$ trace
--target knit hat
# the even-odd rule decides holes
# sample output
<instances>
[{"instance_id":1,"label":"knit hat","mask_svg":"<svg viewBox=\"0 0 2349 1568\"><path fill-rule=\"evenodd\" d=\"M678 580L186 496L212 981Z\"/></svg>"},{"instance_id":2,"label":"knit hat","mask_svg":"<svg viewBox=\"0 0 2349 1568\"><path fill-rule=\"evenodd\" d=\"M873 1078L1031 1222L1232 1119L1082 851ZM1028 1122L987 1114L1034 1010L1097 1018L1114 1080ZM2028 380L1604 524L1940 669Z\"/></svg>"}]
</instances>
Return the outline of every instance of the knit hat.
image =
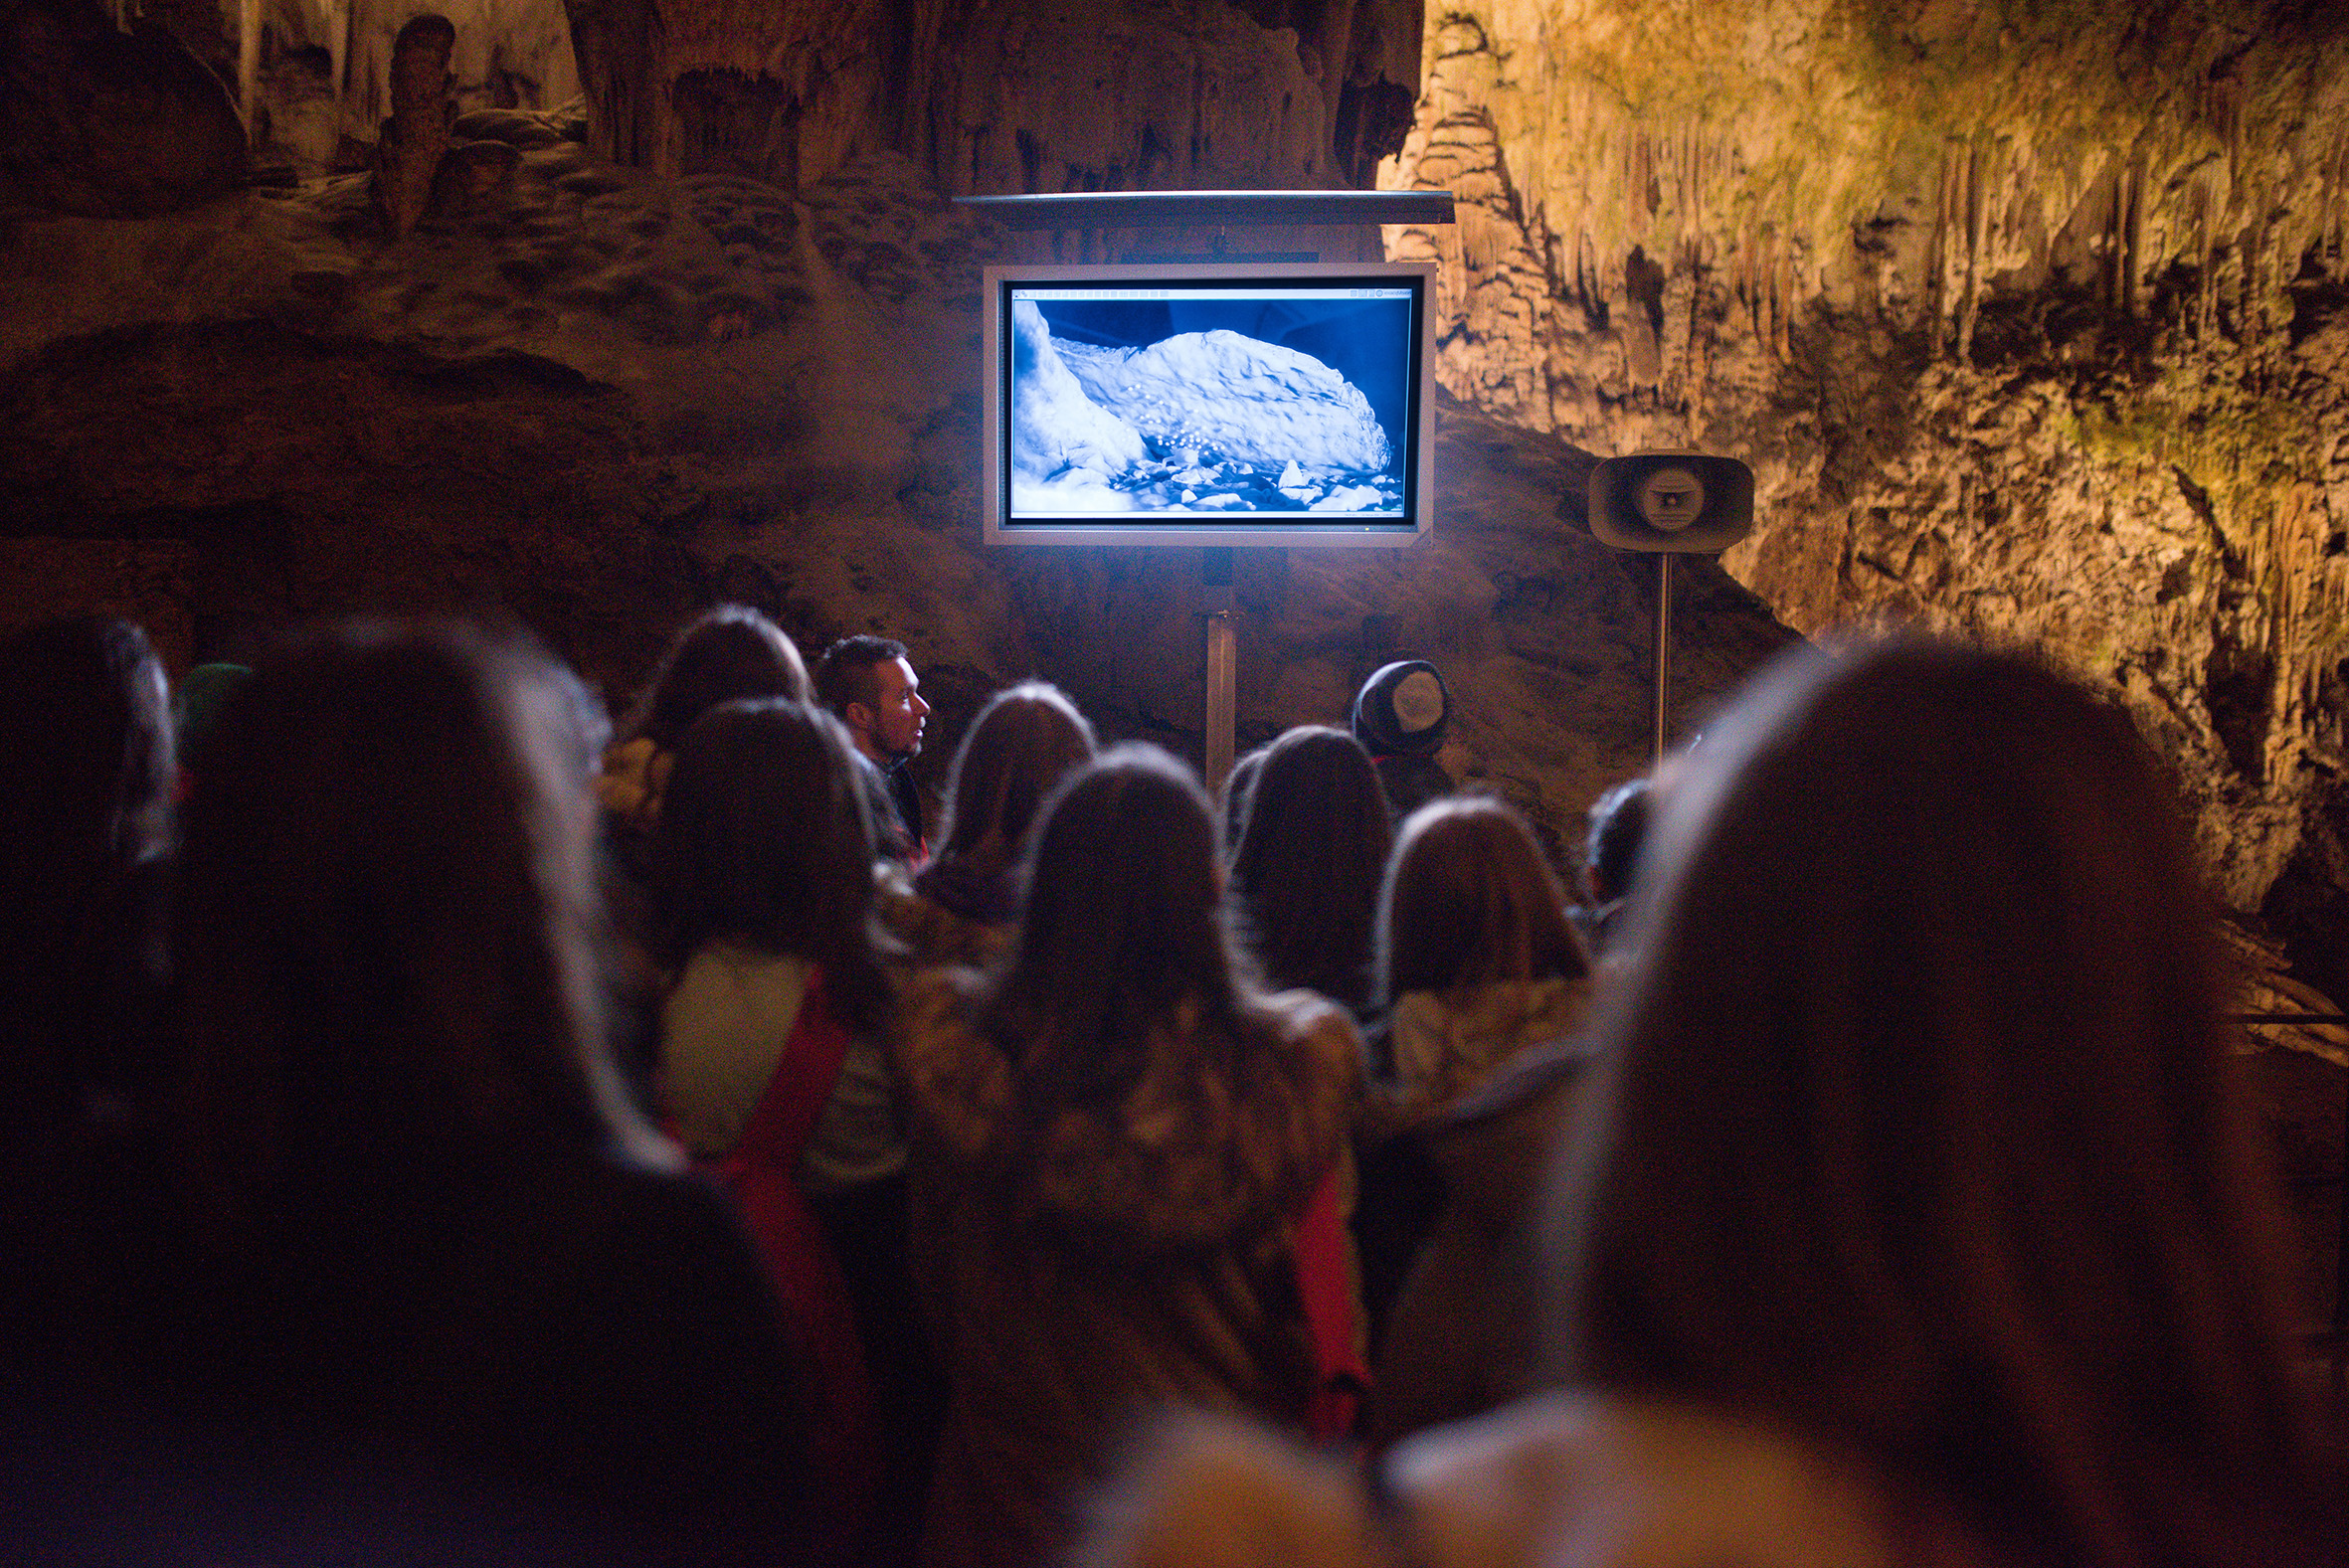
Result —
<instances>
[{"instance_id":1,"label":"knit hat","mask_svg":"<svg viewBox=\"0 0 2349 1568\"><path fill-rule=\"evenodd\" d=\"M1425 660L1404 660L1386 664L1374 672L1362 686L1353 707L1352 733L1374 756L1429 756L1441 746L1447 729L1450 709L1448 691L1435 665Z\"/></svg>"}]
</instances>

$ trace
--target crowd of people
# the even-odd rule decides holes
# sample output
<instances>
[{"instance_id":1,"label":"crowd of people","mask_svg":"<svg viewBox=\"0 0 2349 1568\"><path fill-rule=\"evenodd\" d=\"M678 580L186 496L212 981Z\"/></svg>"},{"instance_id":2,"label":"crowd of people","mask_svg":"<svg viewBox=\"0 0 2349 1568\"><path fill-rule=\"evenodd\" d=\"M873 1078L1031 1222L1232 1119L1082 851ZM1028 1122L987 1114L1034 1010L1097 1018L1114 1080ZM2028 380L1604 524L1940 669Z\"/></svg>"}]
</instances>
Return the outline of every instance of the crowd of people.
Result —
<instances>
[{"instance_id":1,"label":"crowd of people","mask_svg":"<svg viewBox=\"0 0 2349 1568\"><path fill-rule=\"evenodd\" d=\"M1218 803L1184 763L1149 745L1106 746L1063 691L1033 680L994 693L958 738L935 829L909 771L931 712L903 644L855 635L814 663L756 611L726 606L684 626L617 730L584 683L532 645L453 624L356 620L303 632L248 670L206 667L173 693L140 631L100 617L33 626L0 645L8 797L0 1002L9 1039L0 1294L8 1337L0 1459L29 1499L9 1534L34 1561L1101 1564L2284 1565L2337 1558L2300 1385L2273 1179L2232 1066L2215 920L2157 767L2118 712L2024 656L1914 640L1802 652L1760 675L1688 755L1599 798L1571 900L1536 833L1497 794L1458 791L1440 764L1452 695L1423 660L1378 669L1341 724L1294 728L1236 765Z\"/></svg>"}]
</instances>

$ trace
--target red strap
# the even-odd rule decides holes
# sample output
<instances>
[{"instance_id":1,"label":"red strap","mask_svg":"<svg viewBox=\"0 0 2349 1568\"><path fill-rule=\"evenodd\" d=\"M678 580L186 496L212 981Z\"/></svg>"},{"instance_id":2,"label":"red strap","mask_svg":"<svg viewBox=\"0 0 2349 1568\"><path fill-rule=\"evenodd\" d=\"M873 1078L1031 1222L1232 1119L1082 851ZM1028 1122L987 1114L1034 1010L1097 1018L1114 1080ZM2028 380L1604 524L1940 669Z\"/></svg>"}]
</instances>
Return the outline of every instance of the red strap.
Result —
<instances>
[{"instance_id":1,"label":"red strap","mask_svg":"<svg viewBox=\"0 0 2349 1568\"><path fill-rule=\"evenodd\" d=\"M813 972L773 1076L734 1149L711 1163L711 1170L731 1193L770 1274L825 1406L813 1437L821 1474L826 1476L831 1516L844 1529L855 1528L878 1478L878 1449L871 1388L850 1297L835 1254L796 1183L798 1162L838 1078L851 1038L829 1008L819 970Z\"/></svg>"},{"instance_id":2,"label":"red strap","mask_svg":"<svg viewBox=\"0 0 2349 1568\"><path fill-rule=\"evenodd\" d=\"M1299 1291L1316 1372L1316 1386L1308 1412L1308 1428L1318 1441L1337 1441L1352 1437L1370 1378L1358 1346L1358 1302L1346 1225L1339 1206L1339 1170L1334 1168L1314 1190L1298 1223L1293 1248Z\"/></svg>"},{"instance_id":3,"label":"red strap","mask_svg":"<svg viewBox=\"0 0 2349 1568\"><path fill-rule=\"evenodd\" d=\"M820 969L812 969L790 1034L766 1090L725 1162L748 1160L777 1165L788 1171L796 1165L834 1087L851 1040L829 1007Z\"/></svg>"}]
</instances>

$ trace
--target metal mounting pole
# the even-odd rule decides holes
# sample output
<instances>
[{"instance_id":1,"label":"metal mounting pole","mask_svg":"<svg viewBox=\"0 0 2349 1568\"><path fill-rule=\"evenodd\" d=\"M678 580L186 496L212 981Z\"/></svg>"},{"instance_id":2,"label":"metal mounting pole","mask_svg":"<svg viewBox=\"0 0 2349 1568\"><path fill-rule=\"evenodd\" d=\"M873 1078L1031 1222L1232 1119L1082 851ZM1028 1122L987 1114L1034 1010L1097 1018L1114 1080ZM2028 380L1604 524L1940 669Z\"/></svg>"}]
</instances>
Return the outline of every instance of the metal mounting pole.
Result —
<instances>
[{"instance_id":1,"label":"metal mounting pole","mask_svg":"<svg viewBox=\"0 0 2349 1568\"><path fill-rule=\"evenodd\" d=\"M1236 708L1236 637L1233 623L1232 549L1211 547L1202 551L1205 685L1201 771L1208 791L1218 790L1231 768L1235 746Z\"/></svg>"},{"instance_id":2,"label":"metal mounting pole","mask_svg":"<svg viewBox=\"0 0 2349 1568\"><path fill-rule=\"evenodd\" d=\"M1659 576L1655 686L1656 693L1654 750L1656 763L1662 764L1667 751L1667 709L1672 611L1672 553L1658 552Z\"/></svg>"}]
</instances>

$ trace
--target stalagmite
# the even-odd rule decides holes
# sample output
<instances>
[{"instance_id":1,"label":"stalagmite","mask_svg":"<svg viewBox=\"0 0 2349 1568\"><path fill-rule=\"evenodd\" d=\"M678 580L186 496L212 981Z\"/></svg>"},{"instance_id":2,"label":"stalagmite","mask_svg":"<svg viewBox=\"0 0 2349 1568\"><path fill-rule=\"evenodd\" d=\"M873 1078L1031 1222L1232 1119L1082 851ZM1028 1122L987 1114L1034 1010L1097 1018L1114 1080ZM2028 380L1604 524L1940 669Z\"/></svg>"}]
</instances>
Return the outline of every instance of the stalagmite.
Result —
<instances>
[{"instance_id":1,"label":"stalagmite","mask_svg":"<svg viewBox=\"0 0 2349 1568\"><path fill-rule=\"evenodd\" d=\"M393 53L391 116L383 123L374 185L375 195L395 236L405 236L429 208L436 176L450 147L449 59L455 42L455 30L446 17L426 14L403 26Z\"/></svg>"}]
</instances>

